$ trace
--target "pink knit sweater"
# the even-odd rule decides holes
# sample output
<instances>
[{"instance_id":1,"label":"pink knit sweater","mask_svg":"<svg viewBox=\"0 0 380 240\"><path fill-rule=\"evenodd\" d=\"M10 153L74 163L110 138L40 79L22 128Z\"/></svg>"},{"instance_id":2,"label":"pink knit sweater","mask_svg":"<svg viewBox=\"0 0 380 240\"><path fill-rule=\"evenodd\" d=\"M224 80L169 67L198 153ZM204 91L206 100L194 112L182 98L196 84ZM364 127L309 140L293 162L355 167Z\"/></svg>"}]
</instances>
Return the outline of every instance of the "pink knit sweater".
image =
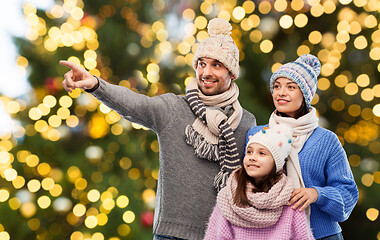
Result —
<instances>
[{"instance_id":1,"label":"pink knit sweater","mask_svg":"<svg viewBox=\"0 0 380 240\"><path fill-rule=\"evenodd\" d=\"M289 239L296 240L305 240L314 239L314 238L306 221L306 217L304 212L299 212L298 210L294 210L289 206L284 206L281 216L276 224L265 228L250 228L240 227L229 222L222 214L218 206L215 206L214 210L209 220L208 227L204 240L247 240L251 239L260 240L285 240Z\"/></svg>"},{"instance_id":2,"label":"pink knit sweater","mask_svg":"<svg viewBox=\"0 0 380 240\"><path fill-rule=\"evenodd\" d=\"M314 239L306 218L305 212L300 212L287 205L293 190L293 183L284 175L268 192L252 193L253 184L248 183L247 188L247 196L250 203L250 207L240 207L235 205L233 201L237 183L235 177L235 170L228 179L227 186L218 193L217 203L209 220L207 232L204 239L209 240L228 240L226 239L243 240L252 239L275 240L296 239L305 240Z\"/></svg>"}]
</instances>

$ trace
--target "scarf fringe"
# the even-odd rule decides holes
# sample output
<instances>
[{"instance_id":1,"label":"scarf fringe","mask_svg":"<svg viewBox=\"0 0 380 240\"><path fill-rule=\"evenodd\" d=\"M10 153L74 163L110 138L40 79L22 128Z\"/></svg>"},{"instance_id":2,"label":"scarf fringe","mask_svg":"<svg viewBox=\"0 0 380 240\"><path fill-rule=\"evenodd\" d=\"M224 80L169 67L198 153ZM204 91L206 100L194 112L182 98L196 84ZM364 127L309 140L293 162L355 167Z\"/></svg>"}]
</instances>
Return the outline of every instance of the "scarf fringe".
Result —
<instances>
[{"instance_id":1,"label":"scarf fringe","mask_svg":"<svg viewBox=\"0 0 380 240\"><path fill-rule=\"evenodd\" d=\"M218 192L227 185L227 181L229 177L230 173L225 171L219 171L217 175L215 176L214 181L214 186L217 190Z\"/></svg>"},{"instance_id":2,"label":"scarf fringe","mask_svg":"<svg viewBox=\"0 0 380 240\"><path fill-rule=\"evenodd\" d=\"M202 158L213 161L219 161L220 157L218 149L218 146L210 143L204 140L203 136L197 132L196 132L192 126L188 125L185 130L186 139L186 143L193 146L197 157Z\"/></svg>"}]
</instances>

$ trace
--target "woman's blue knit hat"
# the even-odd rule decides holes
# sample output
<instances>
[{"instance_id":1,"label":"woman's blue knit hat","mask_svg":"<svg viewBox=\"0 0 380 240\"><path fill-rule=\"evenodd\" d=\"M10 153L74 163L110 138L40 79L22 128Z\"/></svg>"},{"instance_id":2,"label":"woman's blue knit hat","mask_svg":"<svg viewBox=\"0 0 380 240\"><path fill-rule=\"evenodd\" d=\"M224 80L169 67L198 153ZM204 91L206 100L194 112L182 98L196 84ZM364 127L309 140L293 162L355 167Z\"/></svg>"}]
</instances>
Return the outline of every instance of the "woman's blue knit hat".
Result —
<instances>
[{"instance_id":1,"label":"woman's blue knit hat","mask_svg":"<svg viewBox=\"0 0 380 240\"><path fill-rule=\"evenodd\" d=\"M281 66L272 76L270 80L270 90L273 95L273 85L275 80L281 77L287 78L295 82L300 88L304 96L307 108L311 108L311 102L317 89L317 79L320 73L321 64L318 58L310 54L306 54L299 57L296 61L287 63Z\"/></svg>"}]
</instances>

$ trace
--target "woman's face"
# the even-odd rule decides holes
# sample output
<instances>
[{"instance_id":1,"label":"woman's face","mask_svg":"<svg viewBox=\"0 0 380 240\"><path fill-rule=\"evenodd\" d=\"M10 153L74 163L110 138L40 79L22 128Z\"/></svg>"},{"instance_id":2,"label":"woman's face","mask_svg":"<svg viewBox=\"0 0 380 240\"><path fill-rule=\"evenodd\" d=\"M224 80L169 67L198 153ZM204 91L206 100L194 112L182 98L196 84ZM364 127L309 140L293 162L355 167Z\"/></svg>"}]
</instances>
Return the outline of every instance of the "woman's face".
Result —
<instances>
[{"instance_id":1,"label":"woman's face","mask_svg":"<svg viewBox=\"0 0 380 240\"><path fill-rule=\"evenodd\" d=\"M271 153L267 148L262 145L258 143L251 143L246 150L246 154L243 160L243 165L247 173L250 177L254 178L256 182L261 182L265 176L269 175L272 170L275 166L274 160Z\"/></svg>"},{"instance_id":2,"label":"woman's face","mask_svg":"<svg viewBox=\"0 0 380 240\"><path fill-rule=\"evenodd\" d=\"M274 81L273 86L273 91L272 95L273 101L275 106L278 111L287 115L294 118L296 113L300 108L302 104L304 98L301 90L297 84L288 78L280 77Z\"/></svg>"}]
</instances>

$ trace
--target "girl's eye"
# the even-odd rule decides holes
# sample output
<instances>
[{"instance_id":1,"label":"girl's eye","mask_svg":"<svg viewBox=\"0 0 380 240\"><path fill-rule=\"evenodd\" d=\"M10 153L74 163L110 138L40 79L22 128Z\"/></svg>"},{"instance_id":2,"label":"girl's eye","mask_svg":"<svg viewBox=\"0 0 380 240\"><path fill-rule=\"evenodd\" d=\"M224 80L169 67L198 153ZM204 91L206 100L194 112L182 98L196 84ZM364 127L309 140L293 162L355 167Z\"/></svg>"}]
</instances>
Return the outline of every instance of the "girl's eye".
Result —
<instances>
[{"instance_id":1,"label":"girl's eye","mask_svg":"<svg viewBox=\"0 0 380 240\"><path fill-rule=\"evenodd\" d=\"M292 85L288 85L290 86L288 88L293 90L297 88L296 87Z\"/></svg>"},{"instance_id":2,"label":"girl's eye","mask_svg":"<svg viewBox=\"0 0 380 240\"><path fill-rule=\"evenodd\" d=\"M272 87L275 89L279 88L280 86L277 84L276 84Z\"/></svg>"}]
</instances>

